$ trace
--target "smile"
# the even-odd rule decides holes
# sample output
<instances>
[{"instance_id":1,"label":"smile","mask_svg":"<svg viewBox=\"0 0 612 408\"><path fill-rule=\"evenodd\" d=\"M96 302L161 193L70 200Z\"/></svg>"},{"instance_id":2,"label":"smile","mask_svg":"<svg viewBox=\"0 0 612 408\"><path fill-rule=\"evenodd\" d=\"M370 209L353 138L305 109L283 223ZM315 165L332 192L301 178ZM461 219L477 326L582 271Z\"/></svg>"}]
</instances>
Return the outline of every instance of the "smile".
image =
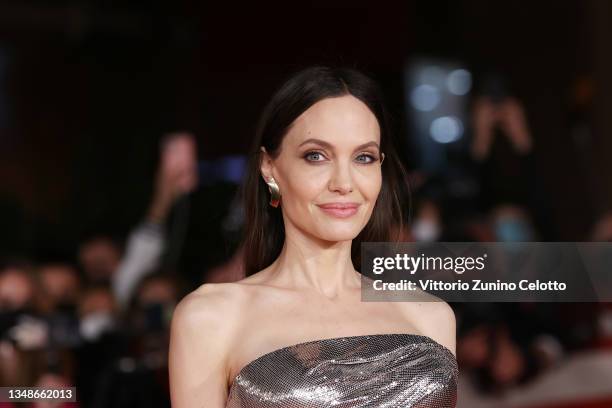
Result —
<instances>
[{"instance_id":1,"label":"smile","mask_svg":"<svg viewBox=\"0 0 612 408\"><path fill-rule=\"evenodd\" d=\"M330 203L326 204L321 204L317 206L327 214L339 218L346 218L352 216L357 213L359 205L358 203Z\"/></svg>"}]
</instances>

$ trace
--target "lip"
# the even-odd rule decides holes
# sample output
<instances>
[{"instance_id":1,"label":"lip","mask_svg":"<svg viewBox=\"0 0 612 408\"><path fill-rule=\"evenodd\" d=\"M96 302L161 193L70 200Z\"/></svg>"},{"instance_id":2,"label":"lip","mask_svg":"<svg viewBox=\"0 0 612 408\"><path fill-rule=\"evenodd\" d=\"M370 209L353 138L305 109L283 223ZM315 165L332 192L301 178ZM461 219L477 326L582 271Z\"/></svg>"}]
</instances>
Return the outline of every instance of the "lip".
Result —
<instances>
[{"instance_id":1,"label":"lip","mask_svg":"<svg viewBox=\"0 0 612 408\"><path fill-rule=\"evenodd\" d=\"M352 202L335 202L331 203L319 204L318 207L327 214L339 218L347 218L357 213L360 204Z\"/></svg>"}]
</instances>

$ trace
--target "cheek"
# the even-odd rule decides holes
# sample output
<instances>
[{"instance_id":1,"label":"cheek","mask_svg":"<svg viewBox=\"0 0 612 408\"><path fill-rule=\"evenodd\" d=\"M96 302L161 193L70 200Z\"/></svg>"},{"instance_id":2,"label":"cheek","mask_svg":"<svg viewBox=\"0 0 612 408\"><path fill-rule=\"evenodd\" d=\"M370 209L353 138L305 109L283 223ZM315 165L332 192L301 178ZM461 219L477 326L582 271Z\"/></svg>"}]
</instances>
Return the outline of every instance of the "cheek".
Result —
<instances>
[{"instance_id":1,"label":"cheek","mask_svg":"<svg viewBox=\"0 0 612 408\"><path fill-rule=\"evenodd\" d=\"M288 209L298 208L303 209L307 208L311 203L316 202L322 191L326 190L327 180L328 178L325 170L322 166L318 168L304 168L299 166L284 173L283 184L279 186L283 197L282 199Z\"/></svg>"},{"instance_id":2,"label":"cheek","mask_svg":"<svg viewBox=\"0 0 612 408\"><path fill-rule=\"evenodd\" d=\"M380 169L377 169L365 169L360 171L357 175L356 180L358 180L359 189L364 198L368 201L375 202L381 190L382 186L382 175Z\"/></svg>"}]
</instances>

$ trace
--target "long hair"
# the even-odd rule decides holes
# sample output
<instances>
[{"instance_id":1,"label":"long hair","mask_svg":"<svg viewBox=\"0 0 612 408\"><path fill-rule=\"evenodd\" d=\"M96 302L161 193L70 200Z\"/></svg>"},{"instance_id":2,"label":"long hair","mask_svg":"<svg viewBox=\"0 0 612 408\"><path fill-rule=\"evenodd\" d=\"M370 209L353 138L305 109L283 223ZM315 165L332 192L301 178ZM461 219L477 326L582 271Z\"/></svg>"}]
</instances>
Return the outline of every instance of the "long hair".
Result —
<instances>
[{"instance_id":1,"label":"long hair","mask_svg":"<svg viewBox=\"0 0 612 408\"><path fill-rule=\"evenodd\" d=\"M291 76L272 97L262 113L248 161L245 180L241 188L245 213L245 234L243 243L245 250L245 272L247 276L266 268L279 256L285 240L285 233L281 209L269 206L269 190L262 177L260 167L262 158L261 145L275 159L280 152L281 142L292 124L300 115L317 102L327 98L351 95L363 102L377 118L380 129L381 151L385 153L385 159L381 165L382 177L382 186L370 219L364 228L353 241L351 252L352 262L356 270L360 271L361 242L381 242L391 240L392 225L397 225L401 228L404 224L401 197L404 190L408 193L406 173L397 155L390 132L387 114L383 104L381 91L374 81L359 71L349 68L334 68L317 66L305 69Z\"/></svg>"}]
</instances>

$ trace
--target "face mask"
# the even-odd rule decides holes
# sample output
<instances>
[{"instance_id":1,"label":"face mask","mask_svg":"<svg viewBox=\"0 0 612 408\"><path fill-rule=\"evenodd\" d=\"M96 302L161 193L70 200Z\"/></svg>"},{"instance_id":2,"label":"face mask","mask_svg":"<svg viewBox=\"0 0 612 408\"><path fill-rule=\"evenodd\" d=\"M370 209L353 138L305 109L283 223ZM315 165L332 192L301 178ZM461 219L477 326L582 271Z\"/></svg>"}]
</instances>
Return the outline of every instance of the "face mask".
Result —
<instances>
[{"instance_id":1,"label":"face mask","mask_svg":"<svg viewBox=\"0 0 612 408\"><path fill-rule=\"evenodd\" d=\"M144 319L145 331L163 331L169 328L173 310L175 304L155 302L156 303L150 303L142 306L142 312Z\"/></svg>"},{"instance_id":2,"label":"face mask","mask_svg":"<svg viewBox=\"0 0 612 408\"><path fill-rule=\"evenodd\" d=\"M97 313L93 313L82 318L80 324L80 333L83 338L89 341L96 341L104 333L108 331L114 327L114 319L111 314L104 312Z\"/></svg>"},{"instance_id":3,"label":"face mask","mask_svg":"<svg viewBox=\"0 0 612 408\"><path fill-rule=\"evenodd\" d=\"M23 315L18 318L18 323L8 331L10 336L21 350L34 350L43 348L47 343L49 336L49 329L46 323L39 319L27 315Z\"/></svg>"},{"instance_id":4,"label":"face mask","mask_svg":"<svg viewBox=\"0 0 612 408\"><path fill-rule=\"evenodd\" d=\"M434 242L439 238L440 234L440 229L438 223L427 219L417 219L413 224L412 229L412 233L416 240L420 242Z\"/></svg>"},{"instance_id":5,"label":"face mask","mask_svg":"<svg viewBox=\"0 0 612 408\"><path fill-rule=\"evenodd\" d=\"M26 316L37 316L30 308L26 307L21 308L12 310L2 310L0 307L0 338L6 336L9 330L13 327L17 325L22 317Z\"/></svg>"},{"instance_id":6,"label":"face mask","mask_svg":"<svg viewBox=\"0 0 612 408\"><path fill-rule=\"evenodd\" d=\"M527 223L520 219L514 218L504 218L495 222L495 235L497 240L501 242L528 242L533 240L533 235L531 229Z\"/></svg>"}]
</instances>

